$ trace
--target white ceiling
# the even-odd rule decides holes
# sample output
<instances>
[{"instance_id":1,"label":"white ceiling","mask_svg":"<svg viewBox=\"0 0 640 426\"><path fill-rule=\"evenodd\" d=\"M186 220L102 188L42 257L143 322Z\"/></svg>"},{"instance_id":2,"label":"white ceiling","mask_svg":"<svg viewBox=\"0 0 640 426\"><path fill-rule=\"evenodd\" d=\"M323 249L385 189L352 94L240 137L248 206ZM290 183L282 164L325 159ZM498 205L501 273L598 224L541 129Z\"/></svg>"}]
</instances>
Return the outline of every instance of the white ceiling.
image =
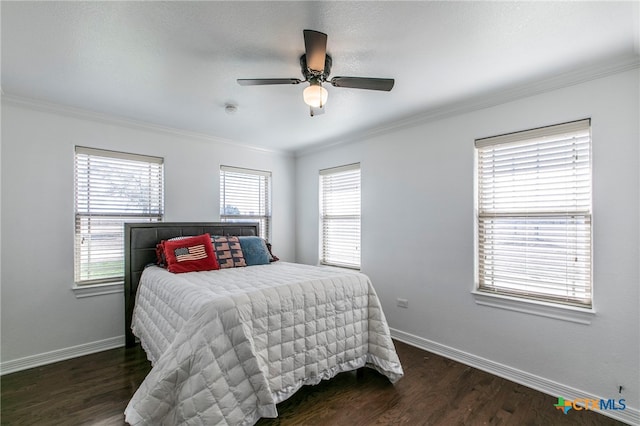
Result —
<instances>
[{"instance_id":1,"label":"white ceiling","mask_svg":"<svg viewBox=\"0 0 640 426\"><path fill-rule=\"evenodd\" d=\"M637 60L640 50L638 2L233 2L1 2L2 28L2 90L4 95L44 101L206 135L243 144L288 151L304 150L315 144L333 142L347 136L492 93L527 86L538 81L593 65ZM327 86L329 95L325 114L311 118L302 98L303 85L257 86L238 86L236 78L300 78L299 56L304 53L303 28L328 33L328 52L333 58L332 75L395 78L395 86L390 93ZM227 102L239 107L234 115L224 113Z\"/></svg>"}]
</instances>

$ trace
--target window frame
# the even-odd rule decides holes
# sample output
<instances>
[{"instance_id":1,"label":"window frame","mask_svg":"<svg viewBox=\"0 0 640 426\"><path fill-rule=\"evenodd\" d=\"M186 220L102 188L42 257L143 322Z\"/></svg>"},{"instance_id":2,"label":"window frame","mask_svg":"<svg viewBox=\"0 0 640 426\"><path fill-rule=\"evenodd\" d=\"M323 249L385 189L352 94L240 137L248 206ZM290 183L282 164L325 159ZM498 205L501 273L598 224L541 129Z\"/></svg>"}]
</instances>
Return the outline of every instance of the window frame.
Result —
<instances>
[{"instance_id":1,"label":"window frame","mask_svg":"<svg viewBox=\"0 0 640 426\"><path fill-rule=\"evenodd\" d=\"M360 162L319 170L319 264L324 265L361 270L361 214L362 192L361 166ZM343 205L347 205L352 210L348 213L337 214L327 211L327 190L325 186L325 180L331 178L338 179L337 184L350 184L349 180L354 178L348 175L357 172L357 200L348 194L342 194L340 200ZM327 239L331 231L328 227L328 221L336 223L353 221L357 221L357 228L354 234L343 236L347 241L332 244L337 246L331 254ZM344 244L355 243L355 249L358 255L348 259L345 255ZM348 241L350 238L358 241ZM337 248L342 245L343 249ZM342 174L343 179L339 179Z\"/></svg>"},{"instance_id":2,"label":"window frame","mask_svg":"<svg viewBox=\"0 0 640 426\"><path fill-rule=\"evenodd\" d=\"M593 288L592 199L592 179L591 154L592 144L590 119L586 119L492 137L475 140L474 202L475 208L474 250L475 264L475 283L473 293L478 304L513 310L584 323L590 323L590 315L594 313ZM568 224L564 229L586 229L589 235L581 234L582 249L587 242L586 265L580 265L582 271L588 274L588 278L580 283L585 285L578 294L589 296L583 301L578 301L579 297L563 299L558 296L528 294L524 291L505 291L494 286L483 285L483 259L480 252L486 245L481 234L481 216L486 217L491 216L491 211L484 212L480 206L481 188L480 151L484 149L517 147L528 144L540 144L545 140L554 141L555 135L570 134L578 134L587 132L587 163L588 172L584 180L576 180L583 188L588 187L588 200L576 201L576 205L581 204L581 209L572 210L564 205L565 211L557 207L550 207L548 211L536 210L535 201L527 208L533 212L523 213L514 209L511 214L502 212L495 214L495 218L520 218L525 217L532 220L536 218L548 218L551 214L563 216ZM581 223L576 217L584 216L586 224ZM526 236L518 241L522 244L526 244L527 240ZM500 202L508 198L497 199L495 206L500 206ZM540 163L536 163L536 176L540 176L538 169ZM588 210L584 210L584 204L588 204ZM572 226L571 220L579 224ZM559 206L563 203L558 201L555 205ZM515 171L511 176L518 176ZM581 197L574 193L576 199ZM564 286L570 288L568 282ZM520 182L513 178L516 184ZM573 165L574 170L579 166Z\"/></svg>"},{"instance_id":3,"label":"window frame","mask_svg":"<svg viewBox=\"0 0 640 426\"><path fill-rule=\"evenodd\" d=\"M259 229L260 236L269 242L272 234L272 181L273 177L271 171L262 170L238 167L234 166L220 165L219 174L219 187L220 191L219 198L219 213L221 222L257 222L260 224ZM226 173L246 176L242 179L258 179L259 193L257 203L259 212L264 211L264 214L233 214L225 213L228 195L226 191L226 187L228 180ZM262 188L263 183L260 178L264 178L264 188Z\"/></svg>"},{"instance_id":4,"label":"window frame","mask_svg":"<svg viewBox=\"0 0 640 426\"><path fill-rule=\"evenodd\" d=\"M124 278L124 222L133 222L162 221L164 217L164 158L81 146L74 146L74 284L73 289L77 297L84 297L121 292ZM125 207L121 202L119 208L114 208L123 197L114 196L110 200L103 190L104 177L118 179L118 172L123 173L124 169L134 177L146 180L149 184L147 192L143 194L146 213L137 212L129 206ZM102 255L113 258L109 262L122 262L122 272L116 275L105 274L102 278L98 272L91 272L91 264L84 261L92 252L95 256L102 249ZM95 250L83 245L87 237L100 236L118 240L121 232L121 244L114 244ZM101 221L109 222L101 231L92 232L92 221ZM116 255L109 256L106 252L119 246L123 247L121 259ZM91 176L90 167L98 170L112 172L117 167L113 174L98 174ZM135 193L138 197L142 192ZM131 189L132 185L125 188Z\"/></svg>"}]
</instances>

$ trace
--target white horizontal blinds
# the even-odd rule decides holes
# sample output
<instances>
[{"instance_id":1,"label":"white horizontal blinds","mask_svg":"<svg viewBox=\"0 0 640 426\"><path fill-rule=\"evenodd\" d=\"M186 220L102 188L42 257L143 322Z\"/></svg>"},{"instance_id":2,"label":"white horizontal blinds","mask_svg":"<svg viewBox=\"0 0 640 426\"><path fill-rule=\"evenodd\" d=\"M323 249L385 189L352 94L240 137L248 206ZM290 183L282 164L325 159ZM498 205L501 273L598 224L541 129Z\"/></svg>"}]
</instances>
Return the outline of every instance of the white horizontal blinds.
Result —
<instances>
[{"instance_id":1,"label":"white horizontal blinds","mask_svg":"<svg viewBox=\"0 0 640 426\"><path fill-rule=\"evenodd\" d=\"M580 306L591 306L592 295L591 274L591 197L590 120L569 123L476 141L477 153L477 188L479 290Z\"/></svg>"},{"instance_id":2,"label":"white horizontal blinds","mask_svg":"<svg viewBox=\"0 0 640 426\"><path fill-rule=\"evenodd\" d=\"M220 166L220 215L221 221L259 221L260 236L266 239L270 238L271 224L271 172L225 166Z\"/></svg>"},{"instance_id":3,"label":"white horizontal blinds","mask_svg":"<svg viewBox=\"0 0 640 426\"><path fill-rule=\"evenodd\" d=\"M124 222L148 222L161 221L163 216L163 159L159 158L81 147L76 147L75 152L75 282L81 284L107 282L122 279L124 272Z\"/></svg>"},{"instance_id":4,"label":"white horizontal blinds","mask_svg":"<svg viewBox=\"0 0 640 426\"><path fill-rule=\"evenodd\" d=\"M321 264L355 268L360 268L360 255L361 231L360 227L361 211L361 177L359 163L320 171L321 221Z\"/></svg>"}]
</instances>

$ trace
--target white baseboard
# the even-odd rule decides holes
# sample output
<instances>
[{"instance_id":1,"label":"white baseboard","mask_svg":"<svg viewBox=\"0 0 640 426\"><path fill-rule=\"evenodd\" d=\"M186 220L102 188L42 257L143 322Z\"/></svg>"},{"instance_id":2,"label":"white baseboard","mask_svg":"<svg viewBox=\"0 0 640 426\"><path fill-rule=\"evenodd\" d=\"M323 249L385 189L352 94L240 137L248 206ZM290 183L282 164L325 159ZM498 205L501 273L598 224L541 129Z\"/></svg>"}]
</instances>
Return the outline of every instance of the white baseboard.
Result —
<instances>
[{"instance_id":1,"label":"white baseboard","mask_svg":"<svg viewBox=\"0 0 640 426\"><path fill-rule=\"evenodd\" d=\"M490 373L555 397L562 397L568 400L584 398L593 399L609 399L604 397L593 395L548 379L541 377L468 353L395 329L390 329L393 338L408 344ZM625 410L594 410L604 415L631 425L640 425L640 409L627 406Z\"/></svg>"},{"instance_id":2,"label":"white baseboard","mask_svg":"<svg viewBox=\"0 0 640 426\"><path fill-rule=\"evenodd\" d=\"M125 345L125 336L115 337L93 342L43 353L29 356L13 360L5 361L0 363L0 375L3 375L36 367L81 356L116 348L121 347Z\"/></svg>"}]
</instances>

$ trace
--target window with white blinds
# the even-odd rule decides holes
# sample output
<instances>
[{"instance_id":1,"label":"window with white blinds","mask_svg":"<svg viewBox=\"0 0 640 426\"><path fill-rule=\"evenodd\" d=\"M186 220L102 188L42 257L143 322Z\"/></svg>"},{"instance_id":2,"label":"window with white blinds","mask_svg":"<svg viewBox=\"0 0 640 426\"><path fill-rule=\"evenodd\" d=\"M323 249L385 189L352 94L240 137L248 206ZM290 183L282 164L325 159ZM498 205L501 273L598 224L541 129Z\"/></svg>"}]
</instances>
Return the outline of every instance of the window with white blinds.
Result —
<instances>
[{"instance_id":1,"label":"window with white blinds","mask_svg":"<svg viewBox=\"0 0 640 426\"><path fill-rule=\"evenodd\" d=\"M360 251L361 237L361 177L359 164L353 164L320 171L320 198L321 264L353 268L360 268L361 255Z\"/></svg>"},{"instance_id":2,"label":"window with white blinds","mask_svg":"<svg viewBox=\"0 0 640 426\"><path fill-rule=\"evenodd\" d=\"M583 120L523 132L476 140L477 176L476 182L478 289L481 291L582 307L592 307L591 188L591 149L590 120Z\"/></svg>"},{"instance_id":3,"label":"window with white blinds","mask_svg":"<svg viewBox=\"0 0 640 426\"><path fill-rule=\"evenodd\" d=\"M271 172L225 166L220 166L220 219L224 222L241 222L254 221L259 222L260 236L269 240L271 229Z\"/></svg>"},{"instance_id":4,"label":"window with white blinds","mask_svg":"<svg viewBox=\"0 0 640 426\"><path fill-rule=\"evenodd\" d=\"M75 281L77 285L112 282L122 280L124 275L124 222L150 222L161 221L163 217L163 159L159 158L81 147L75 147Z\"/></svg>"}]
</instances>

